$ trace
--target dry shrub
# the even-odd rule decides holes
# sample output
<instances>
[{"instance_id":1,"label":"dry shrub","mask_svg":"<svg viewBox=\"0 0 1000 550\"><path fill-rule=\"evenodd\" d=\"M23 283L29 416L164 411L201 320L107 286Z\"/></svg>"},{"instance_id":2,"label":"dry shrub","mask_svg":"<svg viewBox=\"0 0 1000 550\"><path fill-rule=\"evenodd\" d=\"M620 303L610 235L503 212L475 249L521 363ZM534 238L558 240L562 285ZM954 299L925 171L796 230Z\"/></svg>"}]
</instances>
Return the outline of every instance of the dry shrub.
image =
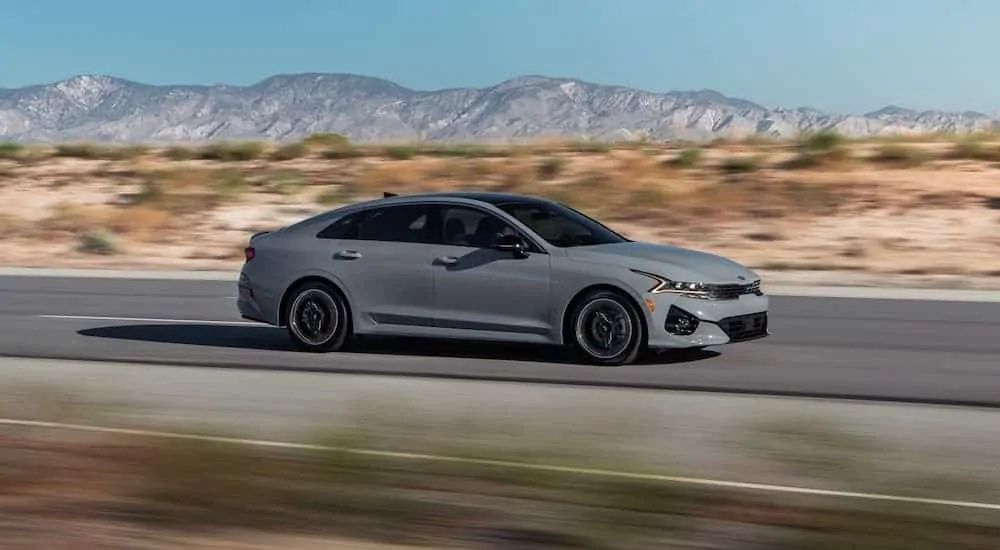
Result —
<instances>
[{"instance_id":1,"label":"dry shrub","mask_svg":"<svg viewBox=\"0 0 1000 550\"><path fill-rule=\"evenodd\" d=\"M467 173L466 167L459 161L448 159L440 159L438 160L433 160L424 165L426 177L436 180L448 180L454 183L461 182L466 179Z\"/></svg>"},{"instance_id":2,"label":"dry shrub","mask_svg":"<svg viewBox=\"0 0 1000 550\"><path fill-rule=\"evenodd\" d=\"M918 166L929 159L925 152L913 147L901 144L892 143L881 146L871 158L873 162L887 166L901 168L906 168Z\"/></svg>"},{"instance_id":3,"label":"dry shrub","mask_svg":"<svg viewBox=\"0 0 1000 550\"><path fill-rule=\"evenodd\" d=\"M346 160L362 158L365 156L364 151L356 147L345 145L347 146L332 147L323 151L320 156L325 159L330 160Z\"/></svg>"},{"instance_id":4,"label":"dry shrub","mask_svg":"<svg viewBox=\"0 0 1000 550\"><path fill-rule=\"evenodd\" d=\"M697 148L690 148L682 150L677 156L666 160L661 164L665 167L674 167L684 169L689 169L697 167L702 157L702 150Z\"/></svg>"},{"instance_id":5,"label":"dry shrub","mask_svg":"<svg viewBox=\"0 0 1000 550\"><path fill-rule=\"evenodd\" d=\"M284 145L275 150L269 155L269 159L273 161L280 162L298 159L307 156L309 153L309 146L302 142L296 142Z\"/></svg>"},{"instance_id":6,"label":"dry shrub","mask_svg":"<svg viewBox=\"0 0 1000 550\"><path fill-rule=\"evenodd\" d=\"M321 191L316 195L315 200L317 203L325 207L331 207L349 202L352 197L351 190L344 186L336 186Z\"/></svg>"},{"instance_id":7,"label":"dry shrub","mask_svg":"<svg viewBox=\"0 0 1000 550\"><path fill-rule=\"evenodd\" d=\"M764 161L763 155L755 155L753 156L738 156L728 157L722 160L719 167L723 172L731 174L742 174L755 172L762 168Z\"/></svg>"},{"instance_id":8,"label":"dry shrub","mask_svg":"<svg viewBox=\"0 0 1000 550\"><path fill-rule=\"evenodd\" d=\"M552 180L558 178L565 166L565 159L558 157L552 157L542 161L539 165L537 171L538 178L542 180Z\"/></svg>"},{"instance_id":9,"label":"dry shrub","mask_svg":"<svg viewBox=\"0 0 1000 550\"><path fill-rule=\"evenodd\" d=\"M21 158L24 153L24 147L22 144L13 142L2 142L0 145L0 159L11 160L17 160Z\"/></svg>"},{"instance_id":10,"label":"dry shrub","mask_svg":"<svg viewBox=\"0 0 1000 550\"><path fill-rule=\"evenodd\" d=\"M196 159L198 156L198 151L190 147L176 146L171 146L163 152L164 156L169 159L175 161L183 161Z\"/></svg>"},{"instance_id":11,"label":"dry shrub","mask_svg":"<svg viewBox=\"0 0 1000 550\"><path fill-rule=\"evenodd\" d=\"M83 233L95 228L104 227L111 215L112 209L102 205L84 205L72 203L59 203L54 206L49 216L44 220L43 225L45 230L63 233Z\"/></svg>"},{"instance_id":12,"label":"dry shrub","mask_svg":"<svg viewBox=\"0 0 1000 550\"><path fill-rule=\"evenodd\" d=\"M671 193L665 186L658 182L648 182L638 186L625 195L626 204L622 210L623 213L629 214L630 218L635 221L652 218L661 218L671 212Z\"/></svg>"},{"instance_id":13,"label":"dry shrub","mask_svg":"<svg viewBox=\"0 0 1000 550\"><path fill-rule=\"evenodd\" d=\"M160 171L153 173L142 183L140 191L132 196L132 205L137 206L146 206L153 209L162 210L176 214L187 214L200 212L216 207L225 200L235 198L246 189L248 184L240 172L231 170L219 170L194 168Z\"/></svg>"},{"instance_id":14,"label":"dry shrub","mask_svg":"<svg viewBox=\"0 0 1000 550\"><path fill-rule=\"evenodd\" d=\"M264 153L265 148L263 144L256 142L221 142L206 146L199 151L198 156L200 159L227 162L238 162L254 160L260 158Z\"/></svg>"},{"instance_id":15,"label":"dry shrub","mask_svg":"<svg viewBox=\"0 0 1000 550\"><path fill-rule=\"evenodd\" d=\"M798 153L795 157L783 164L781 168L793 169L825 168L838 165L850 158L850 152L847 147L847 140L839 134L829 131L823 131L818 133L802 135L795 146Z\"/></svg>"},{"instance_id":16,"label":"dry shrub","mask_svg":"<svg viewBox=\"0 0 1000 550\"><path fill-rule=\"evenodd\" d=\"M106 221L106 227L118 234L146 238L158 236L162 232L171 228L174 217L168 212L144 206L134 206L115 211Z\"/></svg>"},{"instance_id":17,"label":"dry shrub","mask_svg":"<svg viewBox=\"0 0 1000 550\"><path fill-rule=\"evenodd\" d=\"M598 171L592 171L571 182L544 186L539 189L539 194L554 200L565 203L588 213L600 214L613 205L613 200L621 195L615 194L614 183L606 173Z\"/></svg>"},{"instance_id":18,"label":"dry shrub","mask_svg":"<svg viewBox=\"0 0 1000 550\"><path fill-rule=\"evenodd\" d=\"M379 194L385 191L394 192L408 192L433 187L428 183L424 162L401 162L379 163L367 165L356 179L348 184L356 194L365 195L372 195Z\"/></svg>"},{"instance_id":19,"label":"dry shrub","mask_svg":"<svg viewBox=\"0 0 1000 550\"><path fill-rule=\"evenodd\" d=\"M271 173L265 176L261 183L265 190L287 196L298 194L307 186L309 182L306 176L301 172L293 170L285 170Z\"/></svg>"},{"instance_id":20,"label":"dry shrub","mask_svg":"<svg viewBox=\"0 0 1000 550\"><path fill-rule=\"evenodd\" d=\"M945 155L945 158L955 160L971 160L1000 162L1000 146L994 145L985 145L974 139L970 138L957 144Z\"/></svg>"},{"instance_id":21,"label":"dry shrub","mask_svg":"<svg viewBox=\"0 0 1000 550\"><path fill-rule=\"evenodd\" d=\"M350 142L348 138L342 135L334 133L315 133L302 140L302 143L310 147L324 147L331 148L345 147L350 145Z\"/></svg>"},{"instance_id":22,"label":"dry shrub","mask_svg":"<svg viewBox=\"0 0 1000 550\"><path fill-rule=\"evenodd\" d=\"M635 152L623 153L614 169L614 177L626 185L632 185L639 184L657 173L659 167L656 162L647 155Z\"/></svg>"},{"instance_id":23,"label":"dry shrub","mask_svg":"<svg viewBox=\"0 0 1000 550\"><path fill-rule=\"evenodd\" d=\"M383 149L384 156L394 160L408 160L412 159L418 155L420 151L417 147L410 145L394 145L392 146L388 146Z\"/></svg>"},{"instance_id":24,"label":"dry shrub","mask_svg":"<svg viewBox=\"0 0 1000 550\"><path fill-rule=\"evenodd\" d=\"M713 219L737 219L749 217L770 218L823 216L832 214L850 200L850 191L843 189L836 190L826 185L796 181L753 180L732 184L710 184L671 197L670 212L682 215Z\"/></svg>"},{"instance_id":25,"label":"dry shrub","mask_svg":"<svg viewBox=\"0 0 1000 550\"><path fill-rule=\"evenodd\" d=\"M80 238L77 249L78 251L86 254L103 255L115 255L122 252L119 242L118 237L115 233L104 228L95 228L85 232Z\"/></svg>"},{"instance_id":26,"label":"dry shrub","mask_svg":"<svg viewBox=\"0 0 1000 550\"><path fill-rule=\"evenodd\" d=\"M498 190L505 192L516 193L530 193L537 192L538 187L536 178L537 174L537 166L530 159L524 160L512 158L497 166L496 172L500 179Z\"/></svg>"},{"instance_id":27,"label":"dry shrub","mask_svg":"<svg viewBox=\"0 0 1000 550\"><path fill-rule=\"evenodd\" d=\"M31 229L32 225L28 221L12 215L0 213L0 239L6 238L17 237L22 235Z\"/></svg>"}]
</instances>

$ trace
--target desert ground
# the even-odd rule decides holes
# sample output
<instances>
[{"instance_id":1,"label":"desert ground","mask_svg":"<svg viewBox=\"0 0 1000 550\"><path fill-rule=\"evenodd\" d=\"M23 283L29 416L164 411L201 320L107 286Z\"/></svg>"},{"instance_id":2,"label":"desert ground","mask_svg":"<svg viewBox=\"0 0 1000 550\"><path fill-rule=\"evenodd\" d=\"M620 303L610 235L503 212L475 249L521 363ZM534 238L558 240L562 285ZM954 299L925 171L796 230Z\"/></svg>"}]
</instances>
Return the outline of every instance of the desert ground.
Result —
<instances>
[{"instance_id":1,"label":"desert ground","mask_svg":"<svg viewBox=\"0 0 1000 550\"><path fill-rule=\"evenodd\" d=\"M3 241L2 266L149 269L237 270L241 264L243 248L252 232L273 228L346 203L379 197L383 191L402 193L457 189L491 189L550 196L583 210L633 238L690 247L731 257L760 271L767 280L846 284L906 284L1000 288L1000 139L995 136L915 136L877 141L853 141L831 134L818 134L790 142L751 141L698 144L635 142L617 144L549 142L502 146L435 144L353 145L337 135L318 135L290 144L238 143L180 146L148 146L93 144L32 145L0 144L0 225Z\"/></svg>"}]
</instances>

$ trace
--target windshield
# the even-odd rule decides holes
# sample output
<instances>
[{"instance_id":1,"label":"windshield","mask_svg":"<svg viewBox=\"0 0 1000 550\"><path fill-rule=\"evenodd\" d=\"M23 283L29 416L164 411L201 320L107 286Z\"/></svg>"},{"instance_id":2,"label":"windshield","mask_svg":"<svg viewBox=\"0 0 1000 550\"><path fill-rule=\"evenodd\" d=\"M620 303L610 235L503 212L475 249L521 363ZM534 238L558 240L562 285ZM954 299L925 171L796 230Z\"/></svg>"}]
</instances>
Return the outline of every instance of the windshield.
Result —
<instances>
[{"instance_id":1,"label":"windshield","mask_svg":"<svg viewBox=\"0 0 1000 550\"><path fill-rule=\"evenodd\" d=\"M517 219L550 244L560 247L569 247L627 242L627 239L595 220L565 205L534 202L515 202L496 205L502 210Z\"/></svg>"}]
</instances>

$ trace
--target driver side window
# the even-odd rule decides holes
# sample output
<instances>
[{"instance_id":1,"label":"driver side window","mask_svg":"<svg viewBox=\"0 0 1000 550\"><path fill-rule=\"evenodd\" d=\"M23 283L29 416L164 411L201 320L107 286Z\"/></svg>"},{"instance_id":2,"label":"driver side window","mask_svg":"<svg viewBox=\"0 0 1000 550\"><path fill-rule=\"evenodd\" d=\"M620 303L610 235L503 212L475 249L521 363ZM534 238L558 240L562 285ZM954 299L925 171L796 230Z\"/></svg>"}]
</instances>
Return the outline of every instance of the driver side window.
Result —
<instances>
[{"instance_id":1,"label":"driver side window","mask_svg":"<svg viewBox=\"0 0 1000 550\"><path fill-rule=\"evenodd\" d=\"M448 245L481 248L492 248L498 234L513 235L519 234L514 228L497 217L477 209L464 207L443 207L441 211L442 235L442 242Z\"/></svg>"}]
</instances>

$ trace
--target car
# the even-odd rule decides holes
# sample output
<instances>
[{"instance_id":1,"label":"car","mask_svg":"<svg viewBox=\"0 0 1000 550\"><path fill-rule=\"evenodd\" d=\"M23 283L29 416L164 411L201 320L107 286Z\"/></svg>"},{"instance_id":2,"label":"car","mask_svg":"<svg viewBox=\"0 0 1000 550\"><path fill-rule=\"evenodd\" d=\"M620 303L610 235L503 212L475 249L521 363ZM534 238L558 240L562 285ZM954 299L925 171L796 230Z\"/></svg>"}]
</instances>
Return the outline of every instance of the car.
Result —
<instances>
[{"instance_id":1,"label":"car","mask_svg":"<svg viewBox=\"0 0 1000 550\"><path fill-rule=\"evenodd\" d=\"M284 328L298 349L311 352L331 352L343 349L356 337L381 336L544 344L572 348L584 362L597 365L631 364L643 351L710 347L768 337L768 299L755 272L734 261L716 255L670 245L634 241L564 203L535 196L500 192L462 191L398 195L386 193L380 198L338 207L272 231L263 231L250 236L238 282L238 309L242 318Z\"/></svg>"}]
</instances>

